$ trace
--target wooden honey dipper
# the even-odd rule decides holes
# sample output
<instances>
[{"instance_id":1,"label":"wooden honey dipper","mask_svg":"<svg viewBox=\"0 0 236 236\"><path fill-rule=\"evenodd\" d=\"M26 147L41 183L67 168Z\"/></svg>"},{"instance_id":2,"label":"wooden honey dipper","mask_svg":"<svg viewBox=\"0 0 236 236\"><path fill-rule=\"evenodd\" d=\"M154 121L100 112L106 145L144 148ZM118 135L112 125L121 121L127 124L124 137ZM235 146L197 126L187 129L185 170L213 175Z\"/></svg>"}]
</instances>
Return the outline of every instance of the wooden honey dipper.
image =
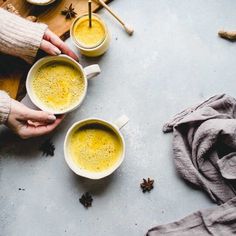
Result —
<instances>
[{"instance_id":1,"label":"wooden honey dipper","mask_svg":"<svg viewBox=\"0 0 236 236\"><path fill-rule=\"evenodd\" d=\"M127 33L131 36L133 34L134 30L133 28L124 23L123 19L122 21L121 19L108 5L101 0L92 0L98 3L104 7L107 11L117 19L124 28Z\"/></svg>"}]
</instances>

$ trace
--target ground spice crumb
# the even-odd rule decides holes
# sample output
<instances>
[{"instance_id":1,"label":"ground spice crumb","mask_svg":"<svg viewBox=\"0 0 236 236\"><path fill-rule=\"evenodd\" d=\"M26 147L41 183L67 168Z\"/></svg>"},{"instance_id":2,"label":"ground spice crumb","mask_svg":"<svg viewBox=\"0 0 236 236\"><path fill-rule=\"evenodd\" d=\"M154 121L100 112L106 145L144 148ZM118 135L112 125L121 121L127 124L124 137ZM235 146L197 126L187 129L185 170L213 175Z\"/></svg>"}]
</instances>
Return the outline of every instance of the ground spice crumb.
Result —
<instances>
[{"instance_id":1,"label":"ground spice crumb","mask_svg":"<svg viewBox=\"0 0 236 236\"><path fill-rule=\"evenodd\" d=\"M19 191L25 191L25 189L23 188L18 188Z\"/></svg>"}]
</instances>

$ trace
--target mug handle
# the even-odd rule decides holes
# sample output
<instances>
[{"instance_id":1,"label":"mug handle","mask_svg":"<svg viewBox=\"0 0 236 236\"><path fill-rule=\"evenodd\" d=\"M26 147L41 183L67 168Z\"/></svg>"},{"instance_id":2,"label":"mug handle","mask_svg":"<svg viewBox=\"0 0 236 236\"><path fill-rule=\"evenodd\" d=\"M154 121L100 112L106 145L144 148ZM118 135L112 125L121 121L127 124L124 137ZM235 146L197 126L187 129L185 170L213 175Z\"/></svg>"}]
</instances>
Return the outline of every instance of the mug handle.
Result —
<instances>
[{"instance_id":1,"label":"mug handle","mask_svg":"<svg viewBox=\"0 0 236 236\"><path fill-rule=\"evenodd\" d=\"M87 78L87 79L91 79L95 77L96 76L101 73L101 70L98 64L93 64L95 65L91 65L84 68L84 72Z\"/></svg>"},{"instance_id":2,"label":"mug handle","mask_svg":"<svg viewBox=\"0 0 236 236\"><path fill-rule=\"evenodd\" d=\"M117 119L114 123L115 126L119 129L120 129L128 123L129 119L126 115L123 115Z\"/></svg>"}]
</instances>

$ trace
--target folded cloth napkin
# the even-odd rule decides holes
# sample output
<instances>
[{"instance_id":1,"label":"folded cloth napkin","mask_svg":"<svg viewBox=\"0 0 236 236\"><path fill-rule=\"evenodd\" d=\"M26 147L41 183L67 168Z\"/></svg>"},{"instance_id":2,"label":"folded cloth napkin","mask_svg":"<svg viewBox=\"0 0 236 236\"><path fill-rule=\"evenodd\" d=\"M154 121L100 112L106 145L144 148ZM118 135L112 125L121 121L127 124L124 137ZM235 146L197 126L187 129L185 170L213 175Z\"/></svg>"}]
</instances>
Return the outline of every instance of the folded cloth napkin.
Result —
<instances>
[{"instance_id":1,"label":"folded cloth napkin","mask_svg":"<svg viewBox=\"0 0 236 236\"><path fill-rule=\"evenodd\" d=\"M163 127L163 132L173 132L174 137L173 142L174 160L177 170L185 180L206 191L212 200L218 204L227 203L215 209L202 211L193 214L180 221L164 226L158 226L149 231L148 236L161 235L175 236L176 235L236 235L236 100L232 97L223 94L217 95L200 104L187 109L177 115Z\"/></svg>"},{"instance_id":2,"label":"folded cloth napkin","mask_svg":"<svg viewBox=\"0 0 236 236\"><path fill-rule=\"evenodd\" d=\"M207 192L214 202L221 204L236 196L236 117L236 100L232 97L223 94L215 96L200 104L191 108L187 109L174 117L174 118L163 127L163 132L169 132L173 131L174 136L173 141L174 160L177 170L184 179L190 182L198 187L203 189Z\"/></svg>"},{"instance_id":3,"label":"folded cloth napkin","mask_svg":"<svg viewBox=\"0 0 236 236\"><path fill-rule=\"evenodd\" d=\"M196 212L190 215L179 221L164 225L158 226L153 228L148 231L147 236L164 236L162 235L171 236L229 236L236 235L236 197L226 203L211 209L204 210Z\"/></svg>"}]
</instances>

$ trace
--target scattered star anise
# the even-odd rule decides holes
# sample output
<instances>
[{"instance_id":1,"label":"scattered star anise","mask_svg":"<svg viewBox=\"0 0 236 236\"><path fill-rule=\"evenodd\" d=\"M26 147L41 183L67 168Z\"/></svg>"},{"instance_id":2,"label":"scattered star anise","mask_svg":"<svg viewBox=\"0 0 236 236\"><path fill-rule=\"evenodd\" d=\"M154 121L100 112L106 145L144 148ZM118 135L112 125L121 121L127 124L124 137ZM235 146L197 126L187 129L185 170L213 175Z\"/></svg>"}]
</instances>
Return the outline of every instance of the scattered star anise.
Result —
<instances>
[{"instance_id":1,"label":"scattered star anise","mask_svg":"<svg viewBox=\"0 0 236 236\"><path fill-rule=\"evenodd\" d=\"M149 177L146 181L146 179L143 179L143 181L140 185L140 186L142 189L142 190L144 194L147 190L149 192L154 188L153 183L154 185L154 180L151 180Z\"/></svg>"},{"instance_id":2,"label":"scattered star anise","mask_svg":"<svg viewBox=\"0 0 236 236\"><path fill-rule=\"evenodd\" d=\"M89 192L85 192L87 193L83 194L79 200L82 205L87 208L92 206L93 199L90 193Z\"/></svg>"},{"instance_id":3,"label":"scattered star anise","mask_svg":"<svg viewBox=\"0 0 236 236\"><path fill-rule=\"evenodd\" d=\"M65 9L61 11L61 14L66 16L64 17L67 19L71 19L75 17L76 17L77 13L75 12L73 7L71 3L68 9L68 7L65 7Z\"/></svg>"},{"instance_id":4,"label":"scattered star anise","mask_svg":"<svg viewBox=\"0 0 236 236\"><path fill-rule=\"evenodd\" d=\"M50 156L48 155L53 156L54 156L55 147L51 140L49 139L48 139L40 146L39 150L43 152L43 157L44 155L46 156Z\"/></svg>"}]
</instances>

